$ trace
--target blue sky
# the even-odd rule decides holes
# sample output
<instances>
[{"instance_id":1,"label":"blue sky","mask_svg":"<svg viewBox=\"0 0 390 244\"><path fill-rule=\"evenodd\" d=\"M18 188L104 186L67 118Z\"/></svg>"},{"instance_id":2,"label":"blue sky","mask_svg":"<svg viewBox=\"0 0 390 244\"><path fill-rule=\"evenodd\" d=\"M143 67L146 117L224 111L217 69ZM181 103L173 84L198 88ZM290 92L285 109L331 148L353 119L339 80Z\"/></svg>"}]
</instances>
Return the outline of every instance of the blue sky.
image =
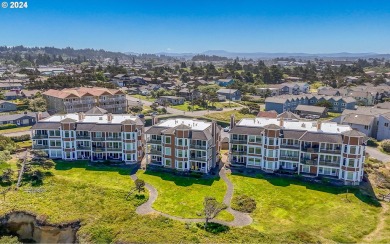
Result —
<instances>
[{"instance_id":1,"label":"blue sky","mask_svg":"<svg viewBox=\"0 0 390 244\"><path fill-rule=\"evenodd\" d=\"M151 53L160 52L202 52L208 50L224 50L238 52L295 52L318 53L341 52L367 52L390 53L390 1L329 0L273 1L231 1L201 0L195 1L185 0L179 1L159 0L139 1L61 0L28 0L28 9L0 9L0 45L46 46L84 48L101 48L114 51L127 51Z\"/></svg>"}]
</instances>

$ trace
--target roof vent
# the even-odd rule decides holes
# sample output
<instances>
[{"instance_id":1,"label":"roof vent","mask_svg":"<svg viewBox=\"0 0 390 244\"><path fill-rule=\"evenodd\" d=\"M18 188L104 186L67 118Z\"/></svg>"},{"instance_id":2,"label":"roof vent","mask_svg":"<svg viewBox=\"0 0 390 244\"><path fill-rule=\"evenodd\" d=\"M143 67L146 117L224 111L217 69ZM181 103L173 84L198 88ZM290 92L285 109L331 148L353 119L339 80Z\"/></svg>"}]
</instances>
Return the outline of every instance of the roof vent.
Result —
<instances>
[{"instance_id":1,"label":"roof vent","mask_svg":"<svg viewBox=\"0 0 390 244\"><path fill-rule=\"evenodd\" d=\"M103 120L103 117L99 117L99 120Z\"/></svg>"},{"instance_id":2,"label":"roof vent","mask_svg":"<svg viewBox=\"0 0 390 244\"><path fill-rule=\"evenodd\" d=\"M301 127L304 128L306 127L305 123L302 123Z\"/></svg>"}]
</instances>

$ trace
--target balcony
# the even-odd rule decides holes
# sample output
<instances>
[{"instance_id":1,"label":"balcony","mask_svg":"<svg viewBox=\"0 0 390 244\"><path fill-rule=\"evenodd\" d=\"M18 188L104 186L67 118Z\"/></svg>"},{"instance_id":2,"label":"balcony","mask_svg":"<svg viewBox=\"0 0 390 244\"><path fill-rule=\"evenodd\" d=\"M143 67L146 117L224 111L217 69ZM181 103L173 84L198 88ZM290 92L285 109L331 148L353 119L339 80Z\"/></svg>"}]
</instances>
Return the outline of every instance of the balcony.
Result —
<instances>
[{"instance_id":1,"label":"balcony","mask_svg":"<svg viewBox=\"0 0 390 244\"><path fill-rule=\"evenodd\" d=\"M303 151L311 153L318 153L319 149L318 147L302 147L302 151Z\"/></svg>"},{"instance_id":2,"label":"balcony","mask_svg":"<svg viewBox=\"0 0 390 244\"><path fill-rule=\"evenodd\" d=\"M119 148L110 147L106 148L106 151L116 151L114 152L122 151L122 148Z\"/></svg>"},{"instance_id":3,"label":"balcony","mask_svg":"<svg viewBox=\"0 0 390 244\"><path fill-rule=\"evenodd\" d=\"M282 155L280 155L279 159L282 160L294 161L298 162L299 160L299 156Z\"/></svg>"},{"instance_id":4,"label":"balcony","mask_svg":"<svg viewBox=\"0 0 390 244\"><path fill-rule=\"evenodd\" d=\"M232 139L231 138L230 143L235 144L247 144L247 140L246 139L244 140Z\"/></svg>"},{"instance_id":5,"label":"balcony","mask_svg":"<svg viewBox=\"0 0 390 244\"><path fill-rule=\"evenodd\" d=\"M341 154L341 149L320 149L321 154L322 153L333 154Z\"/></svg>"},{"instance_id":6,"label":"balcony","mask_svg":"<svg viewBox=\"0 0 390 244\"><path fill-rule=\"evenodd\" d=\"M91 138L91 136L87 135L76 135L76 139L80 140L84 140L82 139L86 140L90 140Z\"/></svg>"},{"instance_id":7,"label":"balcony","mask_svg":"<svg viewBox=\"0 0 390 244\"><path fill-rule=\"evenodd\" d=\"M122 141L122 138L120 137L106 137L106 141Z\"/></svg>"},{"instance_id":8,"label":"balcony","mask_svg":"<svg viewBox=\"0 0 390 244\"><path fill-rule=\"evenodd\" d=\"M192 156L191 155L190 160L197 161L202 161L207 162L208 161L206 157L204 156L205 157L197 156Z\"/></svg>"},{"instance_id":9,"label":"balcony","mask_svg":"<svg viewBox=\"0 0 390 244\"><path fill-rule=\"evenodd\" d=\"M106 150L106 148L104 147L92 147L92 150L95 152L105 152Z\"/></svg>"},{"instance_id":10,"label":"balcony","mask_svg":"<svg viewBox=\"0 0 390 244\"><path fill-rule=\"evenodd\" d=\"M247 154L247 153L246 149L245 151L231 150L231 154L234 155L242 155Z\"/></svg>"},{"instance_id":11,"label":"balcony","mask_svg":"<svg viewBox=\"0 0 390 244\"><path fill-rule=\"evenodd\" d=\"M95 141L105 141L106 140L105 137L92 137L92 140Z\"/></svg>"},{"instance_id":12,"label":"balcony","mask_svg":"<svg viewBox=\"0 0 390 244\"><path fill-rule=\"evenodd\" d=\"M333 167L340 167L340 163L332 161L326 160L321 160L320 158L319 165Z\"/></svg>"},{"instance_id":13,"label":"balcony","mask_svg":"<svg viewBox=\"0 0 390 244\"><path fill-rule=\"evenodd\" d=\"M301 163L307 165L317 165L317 159L313 160L309 159L306 159L302 158L300 162Z\"/></svg>"},{"instance_id":14,"label":"balcony","mask_svg":"<svg viewBox=\"0 0 390 244\"><path fill-rule=\"evenodd\" d=\"M79 145L78 147L77 145L77 150L91 150L91 146Z\"/></svg>"},{"instance_id":15,"label":"balcony","mask_svg":"<svg viewBox=\"0 0 390 244\"><path fill-rule=\"evenodd\" d=\"M35 136L34 134L32 138L35 139L44 139L48 138L48 135L46 134L47 135L43 134L35 134Z\"/></svg>"},{"instance_id":16,"label":"balcony","mask_svg":"<svg viewBox=\"0 0 390 244\"><path fill-rule=\"evenodd\" d=\"M152 144L161 144L162 142L162 140L160 139L151 139L147 140L147 143Z\"/></svg>"},{"instance_id":17,"label":"balcony","mask_svg":"<svg viewBox=\"0 0 390 244\"><path fill-rule=\"evenodd\" d=\"M283 148L294 149L299 150L300 145L298 144L281 144L280 147Z\"/></svg>"},{"instance_id":18,"label":"balcony","mask_svg":"<svg viewBox=\"0 0 390 244\"><path fill-rule=\"evenodd\" d=\"M149 154L158 155L162 155L162 151L161 150L153 149L149 149L151 150L147 153Z\"/></svg>"},{"instance_id":19,"label":"balcony","mask_svg":"<svg viewBox=\"0 0 390 244\"><path fill-rule=\"evenodd\" d=\"M47 149L50 147L47 145L42 145L34 144L33 147L33 149Z\"/></svg>"},{"instance_id":20,"label":"balcony","mask_svg":"<svg viewBox=\"0 0 390 244\"><path fill-rule=\"evenodd\" d=\"M190 148L196 149L205 150L207 149L205 145L190 144Z\"/></svg>"}]
</instances>

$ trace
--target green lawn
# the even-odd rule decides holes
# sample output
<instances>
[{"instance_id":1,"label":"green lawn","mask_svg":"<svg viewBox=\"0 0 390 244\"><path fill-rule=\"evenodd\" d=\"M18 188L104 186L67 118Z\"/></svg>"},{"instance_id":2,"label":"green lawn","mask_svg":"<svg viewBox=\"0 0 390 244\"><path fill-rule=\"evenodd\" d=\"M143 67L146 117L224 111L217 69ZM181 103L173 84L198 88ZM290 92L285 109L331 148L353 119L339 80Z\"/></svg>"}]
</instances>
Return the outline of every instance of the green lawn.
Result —
<instances>
[{"instance_id":1,"label":"green lawn","mask_svg":"<svg viewBox=\"0 0 390 244\"><path fill-rule=\"evenodd\" d=\"M23 127L19 127L10 129L0 130L0 134L10 133L15 132L27 131L31 129L31 126L27 126Z\"/></svg>"},{"instance_id":2,"label":"green lawn","mask_svg":"<svg viewBox=\"0 0 390 244\"><path fill-rule=\"evenodd\" d=\"M51 223L68 222L81 219L81 227L78 233L80 243L165 243L169 242L194 243L224 243L249 242L258 243L274 241L279 242L288 239L282 236L267 236L250 227L240 228L228 228L227 232L223 232L216 234L207 232L194 224L187 224L160 216L153 215L147 216L140 216L135 213L136 206L147 199L133 195L129 200L124 199L127 193L134 185L129 176L129 170L116 168L100 167L88 167L85 162L61 162L57 163L56 169L51 170L53 176L47 177L42 186L34 187L30 185L24 185L17 191L7 193L5 203L1 195L0 200L0 216L12 210L23 210L37 214L40 219L45 219ZM213 183L213 187L203 187L211 190L210 194L215 192L214 187L221 190L222 181ZM32 188L38 188L42 190L35 193L25 191ZM7 186L0 186L0 192Z\"/></svg>"},{"instance_id":3,"label":"green lawn","mask_svg":"<svg viewBox=\"0 0 390 244\"><path fill-rule=\"evenodd\" d=\"M131 95L131 96L136 98L139 99L148 101L153 102L155 102L156 99L150 96L141 95L137 94L138 95Z\"/></svg>"},{"instance_id":4,"label":"green lawn","mask_svg":"<svg viewBox=\"0 0 390 244\"><path fill-rule=\"evenodd\" d=\"M153 206L156 210L175 216L187 218L202 218L197 214L202 212L203 206L203 200L205 196L215 196L218 201L222 202L224 196L226 191L226 185L222 179L199 179L191 177L186 177L176 176L170 173L158 172L150 172L138 171L137 175L146 182L154 186L157 190L159 195ZM218 217L221 219L229 221L233 220L233 216L225 210Z\"/></svg>"},{"instance_id":5,"label":"green lawn","mask_svg":"<svg viewBox=\"0 0 390 244\"><path fill-rule=\"evenodd\" d=\"M30 140L26 141L20 142L15 143L21 148L31 148L32 146L32 141Z\"/></svg>"},{"instance_id":6,"label":"green lawn","mask_svg":"<svg viewBox=\"0 0 390 244\"><path fill-rule=\"evenodd\" d=\"M217 102L212 105L216 107L217 108L232 108L239 107L239 104L238 104L234 102L230 102L230 105L229 102ZM173 108L184 111L191 111L187 109L189 108L187 107L191 105L191 103L190 101L186 101L185 103L181 105L177 105L171 106ZM194 105L194 106L193 110L195 111L208 110L206 109L208 108L197 105ZM211 107L211 104L210 105Z\"/></svg>"},{"instance_id":7,"label":"green lawn","mask_svg":"<svg viewBox=\"0 0 390 244\"><path fill-rule=\"evenodd\" d=\"M236 175L229 175L234 185L235 194L245 194L254 198L257 203L257 208L251 215L254 220L252 226L259 231L271 235L289 235L291 240L299 240L303 242L309 242L313 243L318 241L325 242L333 241L338 242L357 242L365 235L372 231L377 224L380 208L370 204L367 198L358 193L354 194L350 193L346 195L346 189L342 187L331 187L320 185L315 185L297 180L293 179L273 178L266 179L262 178L253 178Z\"/></svg>"},{"instance_id":8,"label":"green lawn","mask_svg":"<svg viewBox=\"0 0 390 244\"><path fill-rule=\"evenodd\" d=\"M235 118L237 122L243 118L255 118L256 116L252 114L241 114L238 109L237 110L220 112L212 113L205 115L205 117L212 119L214 119L220 121L229 122L230 120L230 116L233 114L235 114Z\"/></svg>"}]
</instances>

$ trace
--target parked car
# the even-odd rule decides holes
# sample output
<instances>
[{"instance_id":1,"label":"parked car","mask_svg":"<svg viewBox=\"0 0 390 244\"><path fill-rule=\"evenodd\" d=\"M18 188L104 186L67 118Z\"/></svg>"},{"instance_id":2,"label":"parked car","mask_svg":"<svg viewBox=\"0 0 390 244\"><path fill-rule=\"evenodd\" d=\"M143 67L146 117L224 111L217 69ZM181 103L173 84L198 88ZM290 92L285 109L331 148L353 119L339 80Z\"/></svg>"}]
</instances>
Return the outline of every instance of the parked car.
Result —
<instances>
[{"instance_id":1,"label":"parked car","mask_svg":"<svg viewBox=\"0 0 390 244\"><path fill-rule=\"evenodd\" d=\"M230 126L228 126L224 128L223 131L225 132L229 132L230 130Z\"/></svg>"},{"instance_id":2,"label":"parked car","mask_svg":"<svg viewBox=\"0 0 390 244\"><path fill-rule=\"evenodd\" d=\"M144 114L138 114L139 119L140 118L144 118L145 117Z\"/></svg>"},{"instance_id":3,"label":"parked car","mask_svg":"<svg viewBox=\"0 0 390 244\"><path fill-rule=\"evenodd\" d=\"M219 111L223 111L223 108L217 108L214 110Z\"/></svg>"}]
</instances>

